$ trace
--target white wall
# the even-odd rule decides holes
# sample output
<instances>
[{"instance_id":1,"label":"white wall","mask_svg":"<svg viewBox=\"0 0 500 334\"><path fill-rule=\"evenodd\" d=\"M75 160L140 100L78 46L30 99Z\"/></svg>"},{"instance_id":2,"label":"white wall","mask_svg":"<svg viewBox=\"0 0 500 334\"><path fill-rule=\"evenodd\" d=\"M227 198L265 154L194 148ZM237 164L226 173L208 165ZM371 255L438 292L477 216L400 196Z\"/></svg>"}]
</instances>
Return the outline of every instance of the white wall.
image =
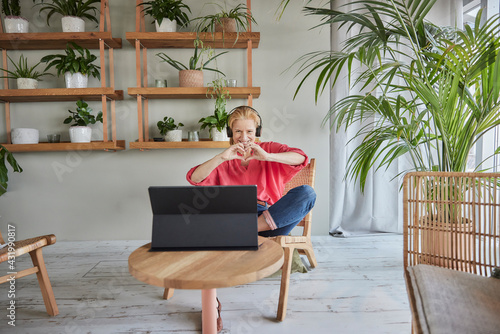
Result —
<instances>
[{"instance_id":1,"label":"white wall","mask_svg":"<svg viewBox=\"0 0 500 334\"><path fill-rule=\"evenodd\" d=\"M213 149L155 150L146 152L128 149L116 152L52 152L15 153L15 157L24 169L24 173L9 173L9 191L0 198L0 229L5 232L7 224L16 225L18 239L40 234L55 233L59 240L148 239L151 233L151 214L147 189L151 185L186 185L185 174L189 168L210 158L220 150ZM262 32L260 46L253 53L253 74L254 86L261 86L261 97L254 100L254 106L262 115L264 127L262 140L273 140L303 149L309 156L317 158L317 174L316 189L318 197L314 213L313 233L319 235L328 233L328 196L329 129L320 127L321 122L328 109L328 94L324 95L316 106L313 97L313 81L309 82L294 102L292 96L298 80L292 80L297 68L282 74L299 56L311 51L329 49L329 29L308 31L316 22L312 17L304 17L298 4L291 3L281 21L276 21L275 12L280 1L254 0L251 6L258 24L253 30ZM125 31L135 31L135 1L110 0L113 37L122 38L123 48L115 50L115 75L116 89L124 90L125 100L116 102L117 122L117 137L128 142L138 139L136 100L127 95L127 88L135 86L135 50L125 39ZM51 103L19 103L11 105L12 127L34 127L39 129L42 141L49 133L60 132L63 140L68 140L67 126L62 124L68 109L74 109L74 102ZM184 130L198 129L197 120L212 113L213 102L209 100L152 100L150 104L150 130L157 134L154 123L168 115L185 124ZM166 78L171 86L178 85L177 72L166 64L157 62L155 53L162 51L180 60L186 60L192 55L192 50L149 50L148 59L151 85L155 78ZM237 78L239 83L246 83L246 50L231 50L229 54L220 57L219 66L229 78ZM32 23L32 31L58 31L60 24L54 22L53 27L45 27L38 15L29 5L25 12ZM40 83L40 88L64 87L62 78L47 77ZM32 63L53 51L23 51ZM199 1L186 1L197 17L203 8ZM5 123L3 114L0 121L0 142L6 142ZM232 100L227 104L230 108L245 103L247 100ZM100 102L90 102L95 111L101 110ZM205 82L210 82L213 75L205 73ZM19 52L9 52L14 59L19 56ZM99 86L99 82L93 79L90 85ZM212 10L208 4L203 11ZM98 134L102 128L95 126ZM226 1L230 5L237 1ZM3 105L0 112L4 114Z\"/></svg>"}]
</instances>

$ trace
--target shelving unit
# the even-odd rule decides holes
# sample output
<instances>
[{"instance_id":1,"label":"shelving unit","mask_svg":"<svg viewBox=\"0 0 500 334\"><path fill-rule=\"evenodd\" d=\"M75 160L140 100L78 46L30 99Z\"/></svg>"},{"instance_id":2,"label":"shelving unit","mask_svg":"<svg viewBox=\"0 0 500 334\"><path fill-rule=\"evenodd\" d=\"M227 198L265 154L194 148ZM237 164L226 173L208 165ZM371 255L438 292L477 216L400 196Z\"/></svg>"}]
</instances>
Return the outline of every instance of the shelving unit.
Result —
<instances>
[{"instance_id":1,"label":"shelving unit","mask_svg":"<svg viewBox=\"0 0 500 334\"><path fill-rule=\"evenodd\" d=\"M214 141L207 139L200 139L200 141L190 141L184 140L181 142L157 142L153 141L143 142L130 142L128 146L132 149L150 150L153 149L175 149L198 148L225 148L229 147L229 142L223 141Z\"/></svg>"},{"instance_id":2,"label":"shelving unit","mask_svg":"<svg viewBox=\"0 0 500 334\"><path fill-rule=\"evenodd\" d=\"M19 33L11 34L3 33L2 25L0 21L0 46L2 50L3 68L7 68L7 50L50 50L65 49L67 42L72 41L81 46L88 49L98 49L101 69L101 87L83 88L70 89L66 88L40 89L8 89L8 79L4 79L4 89L0 89L0 101L5 104L7 143L2 145L12 152L98 150L125 150L125 141L116 139L115 100L123 100L123 90L115 90L113 49L123 47L121 38L112 38L108 0L101 0L100 13L100 23L98 32L86 32L68 33L64 32L48 33ZM19 144L15 145L11 143L11 113L10 104L20 102L42 102L75 101L82 99L89 101L101 101L103 116L103 140L89 143L57 143ZM109 80L106 74L106 63L105 50L108 50L109 68ZM111 118L111 140L108 133L108 118ZM109 116L107 105L109 101L111 108Z\"/></svg>"},{"instance_id":3,"label":"shelving unit","mask_svg":"<svg viewBox=\"0 0 500 334\"><path fill-rule=\"evenodd\" d=\"M252 49L258 47L260 40L260 32L251 32L251 25L247 32L233 33L206 33L186 32L146 32L144 14L139 6L143 1L136 0L136 32L126 32L126 38L136 51L136 87L128 87L128 94L137 99L138 115L138 131L139 137L138 141L129 143L129 148L143 150L181 148L224 148L229 146L228 142L216 142L209 140L201 140L197 142L152 142L149 137L148 99L210 99L210 93L207 94L207 87L168 87L162 88L148 87L147 60L147 52L149 48L155 49L172 48L194 48L194 41L198 36L204 44L213 48L236 49L247 49L247 87L241 87L227 88L232 99L247 99L247 104L251 107L253 98L258 98L260 94L260 87L253 87L252 80ZM247 8L251 11L251 0L247 0Z\"/></svg>"}]
</instances>

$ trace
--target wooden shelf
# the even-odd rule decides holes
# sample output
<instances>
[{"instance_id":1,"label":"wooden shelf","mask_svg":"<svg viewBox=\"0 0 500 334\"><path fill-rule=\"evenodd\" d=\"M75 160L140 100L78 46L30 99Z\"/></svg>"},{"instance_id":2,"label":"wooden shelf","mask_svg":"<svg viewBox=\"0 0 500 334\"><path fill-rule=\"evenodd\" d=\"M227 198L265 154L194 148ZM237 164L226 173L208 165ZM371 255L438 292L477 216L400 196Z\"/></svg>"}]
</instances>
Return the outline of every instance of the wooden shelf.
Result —
<instances>
[{"instance_id":1,"label":"wooden shelf","mask_svg":"<svg viewBox=\"0 0 500 334\"><path fill-rule=\"evenodd\" d=\"M126 38L133 47L135 44L136 40L140 40L141 45L146 48L151 48L155 49L162 48L194 48L194 42L197 37L197 32L126 32ZM252 48L258 48L260 40L260 32L222 33L221 31L216 33L199 33L199 37L203 42L205 46L210 46L213 48L225 48L229 49L238 48L245 49L248 45L247 41L252 40Z\"/></svg>"},{"instance_id":2,"label":"wooden shelf","mask_svg":"<svg viewBox=\"0 0 500 334\"><path fill-rule=\"evenodd\" d=\"M115 142L111 141L105 142L101 141L97 141L89 143L72 143L68 142L54 143L48 143L44 142L37 144L2 144L5 148L11 152L36 152L53 151L51 152L60 151L108 151L125 150L125 140L118 140Z\"/></svg>"},{"instance_id":3,"label":"wooden shelf","mask_svg":"<svg viewBox=\"0 0 500 334\"><path fill-rule=\"evenodd\" d=\"M45 32L41 33L0 33L0 48L8 50L41 50L66 49L67 41L72 41L82 47L89 49L99 49L99 40L103 39L106 48L122 48L122 42L121 38L114 38L111 36L111 32L60 32L48 33Z\"/></svg>"},{"instance_id":4,"label":"wooden shelf","mask_svg":"<svg viewBox=\"0 0 500 334\"><path fill-rule=\"evenodd\" d=\"M207 87L168 87L164 88L150 87L143 88L129 87L127 93L131 96L135 96L139 95L149 99L202 99L211 98L211 94L207 94ZM260 87L231 87L227 88L229 95L233 98L242 98L246 99L250 94L254 98L258 98L260 95Z\"/></svg>"},{"instance_id":5,"label":"wooden shelf","mask_svg":"<svg viewBox=\"0 0 500 334\"><path fill-rule=\"evenodd\" d=\"M129 148L132 149L148 150L155 149L174 149L197 148L226 148L230 146L228 141L214 141L207 139L202 139L199 141L190 141L184 140L181 142L156 142L152 141L146 142L129 142Z\"/></svg>"},{"instance_id":6,"label":"wooden shelf","mask_svg":"<svg viewBox=\"0 0 500 334\"><path fill-rule=\"evenodd\" d=\"M0 90L0 102L43 102L66 101L75 101L81 99L88 101L101 101L103 94L110 100L123 100L123 90L115 90L111 87L103 88L97 87L95 88L72 88L36 89L4 89Z\"/></svg>"}]
</instances>

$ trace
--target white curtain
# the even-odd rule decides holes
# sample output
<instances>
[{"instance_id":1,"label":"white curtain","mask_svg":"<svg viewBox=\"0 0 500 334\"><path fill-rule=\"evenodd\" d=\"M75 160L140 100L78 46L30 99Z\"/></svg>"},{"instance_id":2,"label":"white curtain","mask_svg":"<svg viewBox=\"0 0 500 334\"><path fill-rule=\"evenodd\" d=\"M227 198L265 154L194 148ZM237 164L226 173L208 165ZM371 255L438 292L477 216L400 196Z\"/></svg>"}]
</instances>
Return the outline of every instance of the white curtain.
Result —
<instances>
[{"instance_id":1,"label":"white curtain","mask_svg":"<svg viewBox=\"0 0 500 334\"><path fill-rule=\"evenodd\" d=\"M351 140L359 130L362 125L354 125L347 129L331 130L330 145L330 235L343 237L383 232L402 233L402 195L400 188L402 177L394 179L398 174L408 169L408 163L404 158L395 163L388 169L383 168L376 172L372 171L367 180L364 193L360 192L359 184L345 177L347 159L361 140ZM437 24L444 25L455 25L462 12L462 0L452 0L448 1L437 1L430 19ZM347 30L338 30L336 26L331 28L331 50L341 50L342 42L348 35ZM341 98L350 94L355 94L357 91L349 90L346 79L345 84L338 84L331 92L330 101L332 105ZM332 7L338 8L349 2L348 0L334 1ZM344 12L346 7L341 7ZM350 34L356 33L351 31Z\"/></svg>"}]
</instances>

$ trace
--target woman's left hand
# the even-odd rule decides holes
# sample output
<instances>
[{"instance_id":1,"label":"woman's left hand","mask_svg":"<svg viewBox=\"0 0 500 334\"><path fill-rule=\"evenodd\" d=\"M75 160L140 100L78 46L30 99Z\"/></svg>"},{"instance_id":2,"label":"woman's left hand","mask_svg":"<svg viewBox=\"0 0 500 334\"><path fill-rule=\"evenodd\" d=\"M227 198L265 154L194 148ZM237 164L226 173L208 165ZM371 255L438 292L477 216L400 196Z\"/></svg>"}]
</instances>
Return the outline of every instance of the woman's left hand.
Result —
<instances>
[{"instance_id":1,"label":"woman's left hand","mask_svg":"<svg viewBox=\"0 0 500 334\"><path fill-rule=\"evenodd\" d=\"M263 161L267 161L270 154L263 149L256 143L251 143L248 147L247 149L251 150L252 154L248 156L245 160L246 161L252 160L254 159Z\"/></svg>"}]
</instances>

